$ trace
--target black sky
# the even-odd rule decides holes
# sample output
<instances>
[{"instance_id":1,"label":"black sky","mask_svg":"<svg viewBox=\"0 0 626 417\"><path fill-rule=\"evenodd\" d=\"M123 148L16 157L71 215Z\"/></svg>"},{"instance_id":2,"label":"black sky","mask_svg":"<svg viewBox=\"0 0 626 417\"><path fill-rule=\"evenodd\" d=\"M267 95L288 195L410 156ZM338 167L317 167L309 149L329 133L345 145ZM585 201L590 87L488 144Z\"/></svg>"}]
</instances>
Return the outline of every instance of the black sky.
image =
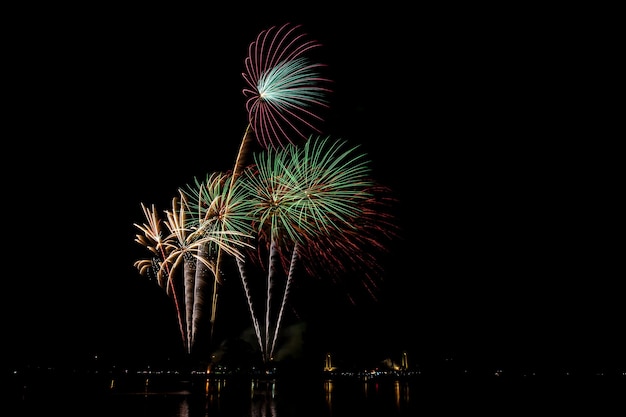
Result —
<instances>
[{"instance_id":1,"label":"black sky","mask_svg":"<svg viewBox=\"0 0 626 417\"><path fill-rule=\"evenodd\" d=\"M407 350L419 361L456 356L479 362L602 366L625 365L622 324L625 311L620 282L623 278L619 195L622 189L610 125L616 113L597 94L602 88L603 40L611 37L612 26L592 34L585 20L574 20L564 11L510 9L487 12L479 10L363 11L361 17L341 18L328 11L313 15L288 12L208 17L180 10L86 12L78 17L47 19L45 11L32 15L13 33L15 98L9 115L15 125L8 133L4 171L11 257L5 270L6 340L10 360L75 360L96 354L125 359L160 357L175 348L176 324L166 297L131 266L138 254L133 223L143 221L140 202L166 208L180 187L210 172L231 169L245 126L242 71L248 45L262 29L287 22L302 23L308 34L322 42L324 59L335 82L324 133L361 144L372 160L374 175L399 197L395 213L403 234L383 261L387 272L377 303L367 299L353 307L324 283L314 283L300 302L314 349L376 360ZM232 302L223 307L222 335L235 337L248 325L243 295L231 287Z\"/></svg>"}]
</instances>

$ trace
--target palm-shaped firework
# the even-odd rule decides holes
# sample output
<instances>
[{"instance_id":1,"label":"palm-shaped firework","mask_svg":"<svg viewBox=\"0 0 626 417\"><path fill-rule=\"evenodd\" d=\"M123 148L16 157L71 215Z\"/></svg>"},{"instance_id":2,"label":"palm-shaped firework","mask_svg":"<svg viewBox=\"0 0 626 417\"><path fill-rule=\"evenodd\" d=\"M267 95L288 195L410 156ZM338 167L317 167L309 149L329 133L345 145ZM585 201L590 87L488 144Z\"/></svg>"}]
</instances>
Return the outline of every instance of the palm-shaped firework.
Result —
<instances>
[{"instance_id":1,"label":"palm-shaped firework","mask_svg":"<svg viewBox=\"0 0 626 417\"><path fill-rule=\"evenodd\" d=\"M134 224L144 234L137 234L135 240L153 253L152 258L135 261L135 265L143 275L155 272L160 286L165 287L174 300L183 342L189 354L192 350L204 309L204 301L207 273L215 274L216 262L208 255L218 249L234 257L242 256L239 248L250 244L243 238L248 236L244 231L232 229L224 230L211 225L218 222L221 215L213 204L201 221L196 220L190 221L188 213L198 211L195 205L187 204L186 196L193 196L193 189L189 188L185 193L181 191L181 197L172 199L172 210L164 212L168 220L163 221L169 232L164 238L160 219L153 205L150 211L142 204L148 223L142 225ZM196 195L210 194L216 201L222 200L223 194L212 194L216 188L223 189L215 186L221 180L215 174L212 181L207 181L208 187L203 183L196 183L199 190ZM178 296L178 289L174 280L181 267L183 272L184 315L181 308Z\"/></svg>"},{"instance_id":2,"label":"palm-shaped firework","mask_svg":"<svg viewBox=\"0 0 626 417\"><path fill-rule=\"evenodd\" d=\"M164 262L168 255L165 248L170 246L165 244L164 239L161 220L154 205L151 206L150 211L142 202L141 206L148 223L140 224L133 224L143 233L136 235L135 241L149 250L152 254L151 258L137 260L134 265L142 275L149 275L154 272L159 285L166 288L166 292L171 295L174 301L181 335L184 344L186 345L187 336L184 327L180 304L178 298L177 292L174 286L174 282L170 279L171 273L169 265Z\"/></svg>"},{"instance_id":3,"label":"palm-shaped firework","mask_svg":"<svg viewBox=\"0 0 626 417\"><path fill-rule=\"evenodd\" d=\"M141 273L156 271L159 283L175 296L177 288L183 287L186 331L182 331L182 314L175 297L183 338L190 354L199 328L209 278L213 279L211 310L211 331L216 317L218 285L222 282L221 274L224 256L235 258L263 362L273 360L297 265L302 265L302 271L337 278L344 274L361 271L367 291L374 293L376 282L373 275L378 271L375 252L385 250L384 239L394 237L396 229L387 210L392 200L389 190L372 179L367 156L346 141L317 136L322 119L316 111L327 107L328 79L321 75L324 65L312 62L307 54L321 44L309 39L299 25L287 24L262 31L249 46L243 76L247 86L243 89L248 121L232 172L213 174L179 190L180 197L174 199L165 223L170 233L163 239L155 210L143 209L149 224L135 225L144 233L135 239L152 252L154 257L134 263ZM254 137L264 150L254 155L254 162L246 168L242 162L250 139ZM264 283L252 282L251 269L259 267L266 274ZM179 265L183 265L183 285L174 283ZM263 288L261 299L255 297L255 289Z\"/></svg>"},{"instance_id":4,"label":"palm-shaped firework","mask_svg":"<svg viewBox=\"0 0 626 417\"><path fill-rule=\"evenodd\" d=\"M250 245L247 240L251 238L252 230L249 218L250 202L243 193L238 181L234 181L234 176L224 173L214 173L208 176L204 182L195 181L195 185L189 185L180 191L186 198L189 216L188 226L194 231L194 236L211 236L215 234L232 238L227 245L214 245L211 240L203 240L203 244L198 247L199 255L196 263L194 281L198 287L196 307L193 312L197 323L200 319L204 307L203 298L206 291L199 289L206 286L209 272L213 278L213 282L210 323L212 332L216 316L217 302L217 287L221 282L221 261L223 252L232 255L232 247ZM213 259L215 266L209 269L204 263L204 259Z\"/></svg>"},{"instance_id":5,"label":"palm-shaped firework","mask_svg":"<svg viewBox=\"0 0 626 417\"><path fill-rule=\"evenodd\" d=\"M306 54L321 45L316 41L307 39L306 34L300 32L301 26L286 24L279 27L275 26L261 32L249 46L248 55L244 62L246 70L242 75L247 84L243 91L246 101L246 107L249 117L249 123L257 139L264 148L281 146L287 143L292 143L306 139L310 132L321 133L317 124L323 120L315 111L318 107L328 107L327 94L331 91L325 86L331 81L321 76L320 72L324 65L310 62Z\"/></svg>"},{"instance_id":6,"label":"palm-shaped firework","mask_svg":"<svg viewBox=\"0 0 626 417\"><path fill-rule=\"evenodd\" d=\"M311 255L315 259L324 258L329 261L327 267L343 261L337 254L347 255L347 251L337 250L343 248L352 248L358 255L364 248L358 245L365 243L369 237L365 227L375 219L367 210L376 189L371 177L366 154L358 152L358 146L347 148L347 142L343 141L312 137L302 146L288 145L278 150L271 149L254 157L255 164L244 173L243 188L247 190L253 206L252 217L258 236L259 250L268 258L264 314L264 329L260 327L258 318L250 292L243 257L238 262L256 334L263 357L266 362L273 358L286 304L297 264L308 262L302 255ZM322 240L328 245L322 248L314 243Z\"/></svg>"}]
</instances>

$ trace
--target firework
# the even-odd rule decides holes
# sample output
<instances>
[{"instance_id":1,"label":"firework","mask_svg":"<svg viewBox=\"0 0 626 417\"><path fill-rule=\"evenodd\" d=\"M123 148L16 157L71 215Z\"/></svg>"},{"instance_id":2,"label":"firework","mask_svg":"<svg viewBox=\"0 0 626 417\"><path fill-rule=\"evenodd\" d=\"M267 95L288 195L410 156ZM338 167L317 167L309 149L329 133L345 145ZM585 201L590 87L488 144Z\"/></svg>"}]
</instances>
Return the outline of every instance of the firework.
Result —
<instances>
[{"instance_id":1,"label":"firework","mask_svg":"<svg viewBox=\"0 0 626 417\"><path fill-rule=\"evenodd\" d=\"M202 183L196 179L194 184L188 185L179 191L186 197L189 219L188 226L194 230L193 236L203 238L203 243L199 248L201 255L196 263L196 272L195 276L197 300L203 300L206 290L200 288L206 281L206 276L210 271L213 276L213 283L210 321L212 334L216 318L218 286L221 282L220 267L223 253L239 258L242 256L237 247L251 246L249 241L252 237L252 231L249 215L249 202L245 197L233 176L223 173L212 173ZM202 314L203 303L198 302L194 311L195 320L198 324ZM213 259L215 264L211 272L201 261L208 258ZM220 236L219 240L215 240L214 236Z\"/></svg>"},{"instance_id":2,"label":"firework","mask_svg":"<svg viewBox=\"0 0 626 417\"><path fill-rule=\"evenodd\" d=\"M136 236L136 241L158 256L158 263L151 260L137 260L134 265L144 274L154 269L161 286L166 288L175 301L182 337L187 351L191 353L198 332L203 310L208 274L216 276L216 261L211 256L218 248L229 255L237 257L243 256L237 247L251 245L244 240L248 236L237 230L226 230L208 227L206 223L211 223L216 215L201 222L196 218L190 222L189 212L197 213L196 205L189 205L185 197L192 194L192 188L188 187L187 194L181 192L181 197L173 197L171 211L165 211L167 220L163 221L169 233L164 237L161 228L161 222L154 207L150 211L142 204L148 223L143 225L134 224L144 234ZM184 309L184 318L178 301L176 279L181 268L183 277ZM201 189L205 191L206 187L202 182ZM167 277L167 281L163 282L163 277ZM216 206L215 202L209 206ZM199 193L205 195L204 191ZM183 320L185 325L183 330Z\"/></svg>"},{"instance_id":3,"label":"firework","mask_svg":"<svg viewBox=\"0 0 626 417\"><path fill-rule=\"evenodd\" d=\"M274 26L261 32L248 48L248 55L244 62L246 70L242 75L247 84L243 91L246 101L246 109L248 113L248 124L244 133L232 172L232 178L229 182L227 196L231 193L243 168L242 164L251 136L254 135L263 148L279 147L306 138L306 132L312 131L319 132L317 125L323 120L314 110L329 107L325 97L331 90L325 86L331 81L319 75L325 65L311 62L307 54L321 45L318 41L308 39L306 34L302 33L300 25L285 24L279 27ZM216 266L216 281L214 285L211 322L213 327L217 306L217 288L223 256L222 251L218 248Z\"/></svg>"},{"instance_id":4,"label":"firework","mask_svg":"<svg viewBox=\"0 0 626 417\"><path fill-rule=\"evenodd\" d=\"M287 143L304 140L312 133L320 133L318 126L322 119L315 111L320 108L328 108L328 102L326 97L331 90L326 86L331 82L320 74L325 65L310 61L307 55L310 51L320 46L319 42L307 39L307 35L301 32L301 25L285 24L279 27L274 26L261 32L249 46L248 55L244 61L245 71L242 75L247 85L243 90L250 124L258 141L264 148L281 146Z\"/></svg>"},{"instance_id":5,"label":"firework","mask_svg":"<svg viewBox=\"0 0 626 417\"><path fill-rule=\"evenodd\" d=\"M373 197L372 191L376 190L370 176L369 162L365 154L358 152L358 146L348 147L347 142L318 137L309 139L303 146L288 145L278 150L270 149L254 156L255 165L243 173L242 186L247 191L253 207L252 216L259 238L259 243L268 249L268 256L265 298L264 331L259 325L258 312L254 310L254 303L249 298L248 303L264 360L268 361L272 358L296 267L303 255L319 257L306 248L316 247L323 256L328 256L328 250L345 249L337 253L349 254L368 243L367 237L361 237L360 232L365 231L365 225L374 221L374 216L368 219L367 208ZM246 295L250 298L246 277L242 274ZM327 248L314 244L319 240L328 243ZM280 270L286 274L281 285ZM245 272L245 266L240 262L240 271ZM279 303L275 303L276 297L280 297Z\"/></svg>"},{"instance_id":6,"label":"firework","mask_svg":"<svg viewBox=\"0 0 626 417\"><path fill-rule=\"evenodd\" d=\"M336 283L343 283L344 276L359 277L368 294L375 296L377 281L381 269L376 256L386 249L385 242L398 236L389 209L393 201L390 190L373 180L367 155L346 141L317 136L323 118L316 112L328 108L329 80L323 76L324 65L311 60L312 53L322 45L301 31L301 25L287 24L263 30L249 46L242 75L246 84L243 90L248 121L231 173L213 173L178 190L180 195L172 200L172 210L165 212L168 234L163 236L160 221L153 206L151 210L142 205L148 223L137 226L141 232L136 241L149 250L153 256L134 262L141 274L155 273L158 283L176 298L177 289L184 293L184 331L182 310L177 306L181 330L188 354L192 351L200 326L210 279L213 283L210 321L212 335L216 316L218 287L222 282L221 273L224 256L235 259L263 362L272 361L296 274L300 272L308 275L329 277ZM244 155L253 137L264 150L254 155L251 166L243 167ZM265 274L265 279L253 282L258 275L250 272ZM182 283L176 282L182 270Z\"/></svg>"},{"instance_id":7,"label":"firework","mask_svg":"<svg viewBox=\"0 0 626 417\"><path fill-rule=\"evenodd\" d=\"M136 235L135 241L149 250L154 255L149 259L141 259L135 262L134 265L142 275L148 275L152 272L156 273L157 281L161 287L165 287L168 294L173 298L177 314L178 322L183 344L187 345L187 336L184 329L181 309L174 283L171 279L171 272L169 266L165 261L169 257L167 250L171 246L164 241L161 225L162 223L157 212L156 207L152 205L150 211L142 202L141 206L148 223L142 225L135 223L134 226L140 230L143 234Z\"/></svg>"}]
</instances>

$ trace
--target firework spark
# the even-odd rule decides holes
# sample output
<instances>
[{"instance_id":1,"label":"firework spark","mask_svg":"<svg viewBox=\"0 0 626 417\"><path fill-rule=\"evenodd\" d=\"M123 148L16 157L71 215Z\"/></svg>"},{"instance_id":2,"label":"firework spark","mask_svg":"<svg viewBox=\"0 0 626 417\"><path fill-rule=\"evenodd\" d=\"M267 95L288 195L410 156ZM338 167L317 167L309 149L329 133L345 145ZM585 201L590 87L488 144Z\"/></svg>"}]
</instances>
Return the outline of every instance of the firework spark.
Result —
<instances>
[{"instance_id":1,"label":"firework spark","mask_svg":"<svg viewBox=\"0 0 626 417\"><path fill-rule=\"evenodd\" d=\"M310 61L306 54L321 45L318 41L307 39L307 35L300 32L301 25L285 24L279 27L274 26L261 32L249 46L248 55L244 62L246 71L242 75L248 86L243 91L249 116L249 123L253 130L259 143L265 148L283 146L284 144L306 139L310 133L321 133L317 126L323 120L314 110L328 107L327 94L332 91L326 86L331 82L319 73L325 65Z\"/></svg>"}]
</instances>

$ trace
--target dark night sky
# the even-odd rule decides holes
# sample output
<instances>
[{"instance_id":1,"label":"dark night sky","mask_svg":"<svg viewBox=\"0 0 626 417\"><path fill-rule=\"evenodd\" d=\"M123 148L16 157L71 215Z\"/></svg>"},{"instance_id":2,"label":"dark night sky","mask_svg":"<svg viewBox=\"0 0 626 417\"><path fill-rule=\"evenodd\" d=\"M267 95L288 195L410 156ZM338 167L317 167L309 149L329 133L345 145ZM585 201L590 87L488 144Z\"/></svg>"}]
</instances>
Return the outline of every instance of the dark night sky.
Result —
<instances>
[{"instance_id":1,"label":"dark night sky","mask_svg":"<svg viewBox=\"0 0 626 417\"><path fill-rule=\"evenodd\" d=\"M545 10L441 10L395 11L363 10L361 17L341 18L322 8L316 16L282 12L229 17L161 10L141 12L97 11L50 20L46 12L30 16L13 34L16 96L9 116L16 125L5 139L5 209L12 257L5 262L4 298L8 357L36 361L76 360L94 355L133 360L169 355L177 340L173 313L161 290L136 272L132 264L142 251L134 241L134 222L142 222L141 201L165 209L180 187L210 172L231 169L245 126L242 68L248 45L262 29L287 22L302 23L310 36L319 40L335 86L324 132L362 145L371 158L375 177L393 189L398 201L395 214L403 235L383 261L387 272L377 302L366 299L352 307L329 285L316 281L299 300L311 350L376 361L407 349L417 362L453 356L481 363L561 364L599 366L625 365L622 251L617 246L624 236L617 196L621 187L610 125L616 112L602 101L604 52L601 41L612 36L610 26L591 37L585 21ZM233 297L217 315L222 337L236 337L248 324L246 307L235 283L224 294Z\"/></svg>"}]
</instances>

